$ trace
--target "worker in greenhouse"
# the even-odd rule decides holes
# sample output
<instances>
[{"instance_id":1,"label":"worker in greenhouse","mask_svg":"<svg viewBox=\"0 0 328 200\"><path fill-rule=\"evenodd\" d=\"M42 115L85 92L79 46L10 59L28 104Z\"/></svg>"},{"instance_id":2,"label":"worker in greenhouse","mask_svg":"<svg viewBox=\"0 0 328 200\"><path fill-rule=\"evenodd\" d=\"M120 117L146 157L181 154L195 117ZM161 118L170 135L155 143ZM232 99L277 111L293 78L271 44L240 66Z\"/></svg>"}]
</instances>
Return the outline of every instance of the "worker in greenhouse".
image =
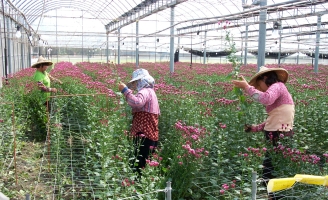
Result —
<instances>
[{"instance_id":1,"label":"worker in greenhouse","mask_svg":"<svg viewBox=\"0 0 328 200\"><path fill-rule=\"evenodd\" d=\"M35 68L36 68L36 70L33 77L33 80L37 82L38 87L41 91L42 93L42 97L41 97L44 103L44 105L49 105L47 102L49 97L51 93L57 93L57 89L55 88L51 88L51 81L54 81L59 83L61 84L63 83L59 80L53 77L47 72L46 73L47 68L53 64L52 62L40 56L37 61L36 63L35 63L30 67ZM49 106L48 109L50 109Z\"/></svg>"},{"instance_id":2,"label":"worker in greenhouse","mask_svg":"<svg viewBox=\"0 0 328 200\"><path fill-rule=\"evenodd\" d=\"M257 132L264 131L265 140L271 142L274 147L277 146L279 138L286 136L293 136L293 128L295 109L294 103L291 95L285 85L288 79L288 72L282 68L269 68L262 66L259 71L251 79L248 84L242 75L239 80L234 80L232 81L235 87L241 88L251 97L256 101L266 106L267 118L263 123L256 125L245 125L245 132ZM267 184L269 180L276 177L273 175L274 167L269 152L266 152L263 164L263 172L262 177ZM279 199L274 197L274 194L268 194L272 196L271 199Z\"/></svg>"},{"instance_id":3,"label":"worker in greenhouse","mask_svg":"<svg viewBox=\"0 0 328 200\"><path fill-rule=\"evenodd\" d=\"M157 145L159 138L159 131L158 126L160 111L157 96L154 89L155 80L148 72L147 70L139 68L133 72L132 76L132 80L128 82L127 87L124 83L120 82L118 86L119 91L121 91L125 97L127 102L132 109L133 120L132 121L132 126L130 132L134 139L134 155L136 159L132 161L131 166L134 170L138 172L141 177L142 174L141 169L145 167L147 158L149 159L150 154L153 153ZM137 94L135 96L132 90L137 90Z\"/></svg>"}]
</instances>

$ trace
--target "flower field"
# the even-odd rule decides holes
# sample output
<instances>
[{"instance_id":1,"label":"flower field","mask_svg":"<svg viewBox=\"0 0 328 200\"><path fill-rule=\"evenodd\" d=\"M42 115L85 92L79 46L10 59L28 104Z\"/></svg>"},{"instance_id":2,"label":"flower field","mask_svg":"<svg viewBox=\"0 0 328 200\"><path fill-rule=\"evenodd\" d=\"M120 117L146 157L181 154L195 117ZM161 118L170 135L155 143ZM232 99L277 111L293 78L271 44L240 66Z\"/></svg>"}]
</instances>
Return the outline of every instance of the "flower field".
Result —
<instances>
[{"instance_id":1,"label":"flower field","mask_svg":"<svg viewBox=\"0 0 328 200\"><path fill-rule=\"evenodd\" d=\"M328 66L319 66L319 73L315 74L311 65L283 65L289 72L288 88L295 102L295 113L294 134L292 138L281 136L280 144L276 149L265 141L262 133L244 133L244 125L262 123L266 117L264 107L248 97L242 100L234 91L229 75L233 70L231 64L204 64L175 63L175 73L169 73L169 63L140 63L141 67L147 69L156 81L155 89L159 100L161 115L159 119L160 138L159 145L140 178L129 168L129 161L133 158L132 139L129 134L132 119L131 110L117 88L118 81L128 82L135 67L134 62L121 65L83 62L74 65L69 62L56 63L50 74L63 81L63 85L52 85L60 90L56 96L51 97L52 110L48 113L38 98L38 92L31 79L35 69L31 68L25 69L11 76L8 83L0 91L0 191L13 199L22 199L29 193L32 199L165 199L166 185L169 180L172 185L172 199L252 199L252 171L257 173L257 186L255 190L257 199L267 199L266 190L261 181L263 155L268 152L272 155L276 176L280 178L293 177L297 174L328 176L328 88ZM328 188L324 186L296 183L293 187L279 192L287 199L325 199L328 195ZM258 68L254 65L241 66L239 73L249 80Z\"/></svg>"}]
</instances>

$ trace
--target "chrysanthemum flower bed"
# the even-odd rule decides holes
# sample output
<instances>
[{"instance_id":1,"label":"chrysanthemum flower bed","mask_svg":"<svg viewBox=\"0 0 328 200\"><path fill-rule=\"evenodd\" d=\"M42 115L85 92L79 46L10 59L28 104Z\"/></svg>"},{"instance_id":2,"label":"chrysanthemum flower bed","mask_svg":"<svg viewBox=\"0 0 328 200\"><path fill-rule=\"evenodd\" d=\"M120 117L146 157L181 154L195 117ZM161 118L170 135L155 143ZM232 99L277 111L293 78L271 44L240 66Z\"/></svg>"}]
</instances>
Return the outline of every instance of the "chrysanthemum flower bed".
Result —
<instances>
[{"instance_id":1,"label":"chrysanthemum flower bed","mask_svg":"<svg viewBox=\"0 0 328 200\"><path fill-rule=\"evenodd\" d=\"M233 70L230 64L193 64L192 69L188 63L175 63L175 73L169 73L169 63L141 63L140 66L148 70L154 77L156 81L155 89L158 96L161 111L160 122L160 144L152 158L148 160L141 179L130 169L129 164L132 154L132 139L128 134L132 118L129 107L122 96L117 90L118 79L124 82L129 81L132 72L135 68L135 64L131 63L119 65L85 62L74 65L68 62L59 62L50 73L63 81L64 85L55 85L59 90L57 96L51 99L54 108L48 117L40 115L37 111L40 105L37 96L37 91L31 80L34 70L29 68L12 75L9 80L9 85L5 85L0 91L1 101L14 102L17 139L17 150L21 156L25 154L21 144L32 140L44 144L37 146L43 151L37 162L33 162L40 170L29 188L24 187L12 189L15 184L13 165L1 165L0 190L13 198L22 199L27 192L37 199L47 198L62 199L122 199L134 196L144 199L164 199L166 181L172 181L172 199L249 199L251 195L251 179L253 170L261 177L262 160L265 152L272 152L277 177L292 177L296 174L327 175L328 168L327 159L328 134L327 130L328 120L327 88L328 66L319 66L319 73L315 74L310 65L283 65L291 74L287 86L293 96L296 106L294 134L292 139L281 137L281 144L275 149L265 142L261 133L244 133L243 128L245 123L251 124L261 122L266 118L263 106L247 98L247 107L241 109L241 104L233 92L233 86L227 76ZM328 195L327 187L296 184L293 189L280 192L285 195L304 199L314 197ZM0 164L13 154L8 147L12 142L12 138L2 137ZM248 78L257 70L255 65L241 66L239 73ZM7 119L9 115L0 115L0 133L7 132L11 123ZM257 198L266 198L264 188L258 178ZM31 177L24 177L22 173L18 173L18 185ZM44 124L48 129L48 137L37 128ZM0 112L11 113L9 107L1 106Z\"/></svg>"}]
</instances>

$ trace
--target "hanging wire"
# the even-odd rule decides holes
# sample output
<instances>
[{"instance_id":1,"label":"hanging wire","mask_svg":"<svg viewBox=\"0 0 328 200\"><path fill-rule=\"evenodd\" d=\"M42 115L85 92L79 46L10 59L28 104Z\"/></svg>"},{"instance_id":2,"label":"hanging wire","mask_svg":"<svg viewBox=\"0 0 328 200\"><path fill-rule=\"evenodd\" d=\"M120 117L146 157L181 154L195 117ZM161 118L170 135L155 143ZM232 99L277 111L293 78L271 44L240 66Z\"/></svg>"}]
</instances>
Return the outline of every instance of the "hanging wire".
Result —
<instances>
[{"instance_id":1,"label":"hanging wire","mask_svg":"<svg viewBox=\"0 0 328 200\"><path fill-rule=\"evenodd\" d=\"M45 7L46 0L43 0L42 12L37 26L36 33L38 33L38 30L43 16Z\"/></svg>"},{"instance_id":2,"label":"hanging wire","mask_svg":"<svg viewBox=\"0 0 328 200\"><path fill-rule=\"evenodd\" d=\"M136 194L130 197L122 198L118 198L119 200L130 199L134 199L139 197L148 196L146 195L162 192L166 192L166 190L164 189L160 190L157 190L143 194Z\"/></svg>"}]
</instances>

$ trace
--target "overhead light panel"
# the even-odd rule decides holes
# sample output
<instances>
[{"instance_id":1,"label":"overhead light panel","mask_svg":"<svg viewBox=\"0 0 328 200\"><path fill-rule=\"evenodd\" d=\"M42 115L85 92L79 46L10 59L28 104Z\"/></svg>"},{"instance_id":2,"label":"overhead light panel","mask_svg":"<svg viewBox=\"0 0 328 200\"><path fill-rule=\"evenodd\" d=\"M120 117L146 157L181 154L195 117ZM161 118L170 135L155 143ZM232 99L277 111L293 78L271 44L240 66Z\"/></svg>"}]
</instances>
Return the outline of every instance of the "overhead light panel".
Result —
<instances>
[{"instance_id":1,"label":"overhead light panel","mask_svg":"<svg viewBox=\"0 0 328 200\"><path fill-rule=\"evenodd\" d=\"M16 27L17 30L15 35L16 37L17 38L21 38L21 34L20 27L18 24Z\"/></svg>"}]
</instances>

